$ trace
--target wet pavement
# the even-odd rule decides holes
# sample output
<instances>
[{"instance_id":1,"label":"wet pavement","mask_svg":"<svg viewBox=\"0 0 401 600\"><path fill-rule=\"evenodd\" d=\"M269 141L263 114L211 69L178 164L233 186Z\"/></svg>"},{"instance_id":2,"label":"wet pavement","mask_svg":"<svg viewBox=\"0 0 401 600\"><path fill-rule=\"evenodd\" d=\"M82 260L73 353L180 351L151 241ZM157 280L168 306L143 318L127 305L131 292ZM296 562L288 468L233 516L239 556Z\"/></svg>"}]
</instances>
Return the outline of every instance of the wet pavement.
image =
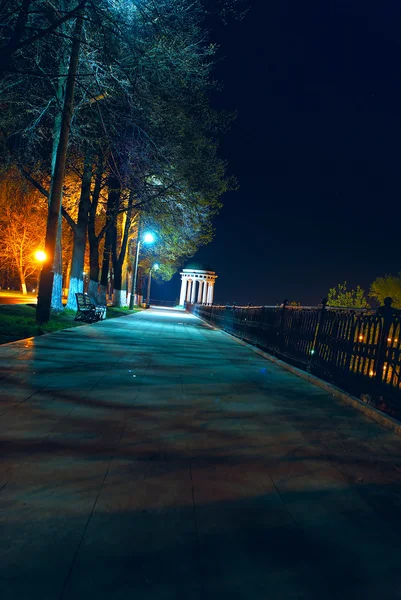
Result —
<instances>
[{"instance_id":1,"label":"wet pavement","mask_svg":"<svg viewBox=\"0 0 401 600\"><path fill-rule=\"evenodd\" d=\"M200 320L179 310L151 310L0 347L0 599L5 600L139 599L146 600L373 599L401 598L401 439L320 389L279 368L223 333L205 326Z\"/></svg>"}]
</instances>

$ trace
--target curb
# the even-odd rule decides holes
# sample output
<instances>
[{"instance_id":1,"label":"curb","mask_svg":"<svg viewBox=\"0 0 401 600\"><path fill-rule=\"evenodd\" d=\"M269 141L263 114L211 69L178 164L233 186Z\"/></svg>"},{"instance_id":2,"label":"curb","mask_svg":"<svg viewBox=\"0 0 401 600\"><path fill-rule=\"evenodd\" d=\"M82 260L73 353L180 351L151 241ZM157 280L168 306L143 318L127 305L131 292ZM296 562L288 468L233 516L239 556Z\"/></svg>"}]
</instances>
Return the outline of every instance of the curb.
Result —
<instances>
[{"instance_id":1,"label":"curb","mask_svg":"<svg viewBox=\"0 0 401 600\"><path fill-rule=\"evenodd\" d=\"M53 335L69 330L76 328L86 327L95 324L104 322L108 319L103 319L95 323L87 323L83 322L79 325L74 327L66 327L62 329L56 331L39 334L35 336L31 336L26 338L23 338L9 342L7 342L0 344L0 348L10 346L16 344L25 343L28 341L42 338L46 336ZM129 316L133 316L136 312L140 312L142 309L134 312L126 315L121 315L113 318L117 318Z\"/></svg>"},{"instance_id":2,"label":"curb","mask_svg":"<svg viewBox=\"0 0 401 600\"><path fill-rule=\"evenodd\" d=\"M372 406L365 403L356 397L333 385L309 373L291 365L256 347L225 331L213 326L200 317L196 317L210 328L219 331L234 340L238 343L250 349L257 354L298 377L322 389L334 397L353 407L375 422L401 436L401 423L395 419Z\"/></svg>"}]
</instances>

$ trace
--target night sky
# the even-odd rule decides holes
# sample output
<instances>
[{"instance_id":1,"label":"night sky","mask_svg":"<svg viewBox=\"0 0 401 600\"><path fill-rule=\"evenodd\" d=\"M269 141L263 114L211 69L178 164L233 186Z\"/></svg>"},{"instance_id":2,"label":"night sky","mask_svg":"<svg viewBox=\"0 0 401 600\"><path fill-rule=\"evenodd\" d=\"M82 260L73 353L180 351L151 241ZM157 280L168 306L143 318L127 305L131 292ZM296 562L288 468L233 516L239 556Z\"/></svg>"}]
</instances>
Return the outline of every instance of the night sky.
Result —
<instances>
[{"instance_id":1,"label":"night sky","mask_svg":"<svg viewBox=\"0 0 401 600\"><path fill-rule=\"evenodd\" d=\"M215 106L238 110L239 117L221 144L221 154L228 160L230 172L238 178L240 189L223 197L224 207L215 221L216 237L212 243L199 251L194 260L210 265L218 273L214 301L261 304L275 304L286 298L306 304L315 304L337 283L347 280L352 287L359 284L367 289L375 277L401 270L400 249L401 201L401 3L391 0L384 3L367 0L251 0L251 9L244 22L226 25L214 24L211 35L221 45L220 54L225 60L217 66L216 76L224 82L224 89L214 101ZM179 294L179 275L172 282L154 288L152 296L173 299Z\"/></svg>"}]
</instances>

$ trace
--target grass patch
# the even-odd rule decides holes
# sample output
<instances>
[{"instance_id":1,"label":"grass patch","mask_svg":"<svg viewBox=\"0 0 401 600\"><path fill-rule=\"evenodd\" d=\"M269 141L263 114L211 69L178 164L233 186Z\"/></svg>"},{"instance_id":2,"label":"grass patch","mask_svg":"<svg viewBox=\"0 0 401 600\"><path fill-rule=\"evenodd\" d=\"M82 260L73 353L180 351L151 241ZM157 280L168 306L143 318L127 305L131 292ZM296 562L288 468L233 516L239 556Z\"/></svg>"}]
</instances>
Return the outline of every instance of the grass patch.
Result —
<instances>
[{"instance_id":1,"label":"grass patch","mask_svg":"<svg viewBox=\"0 0 401 600\"><path fill-rule=\"evenodd\" d=\"M109 307L108 306L106 315L107 314L106 318L114 318L122 316L126 316L130 314L133 314L142 309L136 308L132 310L131 310L127 307Z\"/></svg>"},{"instance_id":2,"label":"grass patch","mask_svg":"<svg viewBox=\"0 0 401 600\"><path fill-rule=\"evenodd\" d=\"M36 305L21 305L0 305L0 344L20 340L26 338L54 332L64 329L84 325L85 323L74 321L76 311L64 309L61 313L54 314L48 323L41 325L36 324L35 320L36 312ZM114 318L131 314L138 311L124 308L107 307L107 318Z\"/></svg>"}]
</instances>

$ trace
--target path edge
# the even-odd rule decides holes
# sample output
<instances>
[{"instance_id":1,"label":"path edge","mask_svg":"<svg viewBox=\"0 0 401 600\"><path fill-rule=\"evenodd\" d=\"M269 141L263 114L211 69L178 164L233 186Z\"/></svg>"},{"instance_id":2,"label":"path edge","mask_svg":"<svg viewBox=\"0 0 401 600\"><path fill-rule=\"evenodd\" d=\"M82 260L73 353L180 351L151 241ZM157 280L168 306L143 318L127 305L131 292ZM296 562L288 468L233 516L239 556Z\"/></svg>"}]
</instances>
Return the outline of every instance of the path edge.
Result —
<instances>
[{"instance_id":1,"label":"path edge","mask_svg":"<svg viewBox=\"0 0 401 600\"><path fill-rule=\"evenodd\" d=\"M66 327L66 328L51 332L49 332L38 335L11 341L0 344L0 348L26 342L37 339L43 338L47 336L58 334L66 331L67 330L75 329L75 327ZM92 323L87 323L83 322L82 325L77 326L76 328L87 327L91 325L96 325L96 324L105 322L108 319L100 319L102 320ZM134 316L135 312L128 315L122 315L119 317L114 318L120 318L130 316ZM135 311L138 312L140 311Z\"/></svg>"},{"instance_id":2,"label":"path edge","mask_svg":"<svg viewBox=\"0 0 401 600\"><path fill-rule=\"evenodd\" d=\"M216 330L236 341L238 343L252 350L252 351L287 371L325 391L334 397L353 407L375 422L392 431L401 437L401 423L389 415L366 403L338 387L294 366L287 363L230 333L213 326L197 315L192 315L195 316L211 329Z\"/></svg>"}]
</instances>

